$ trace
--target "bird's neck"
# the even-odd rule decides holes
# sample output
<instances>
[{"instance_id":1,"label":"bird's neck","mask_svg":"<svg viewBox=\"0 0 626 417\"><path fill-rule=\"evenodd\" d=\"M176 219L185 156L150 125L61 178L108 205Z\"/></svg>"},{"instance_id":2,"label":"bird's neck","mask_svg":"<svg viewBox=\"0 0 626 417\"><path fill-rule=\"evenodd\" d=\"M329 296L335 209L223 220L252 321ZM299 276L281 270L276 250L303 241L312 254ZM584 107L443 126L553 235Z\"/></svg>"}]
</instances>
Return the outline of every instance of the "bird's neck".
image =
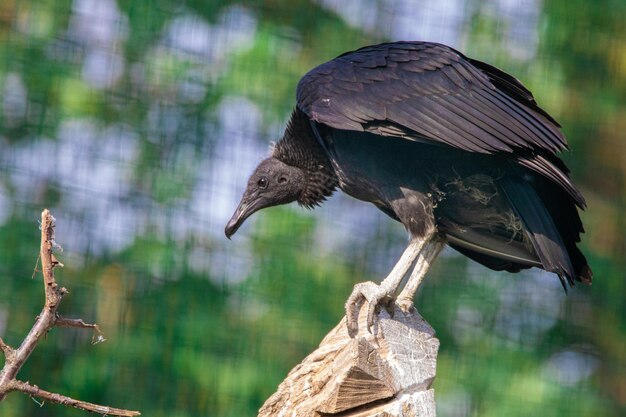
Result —
<instances>
[{"instance_id":1,"label":"bird's neck","mask_svg":"<svg viewBox=\"0 0 626 417\"><path fill-rule=\"evenodd\" d=\"M321 204L324 200L334 192L338 182L330 160L321 145L315 137L310 124L308 116L296 108L292 114L283 138L274 146L272 156L291 166L297 167L303 171L305 178L305 182L302 186L302 191L297 202L304 207L311 208Z\"/></svg>"}]
</instances>

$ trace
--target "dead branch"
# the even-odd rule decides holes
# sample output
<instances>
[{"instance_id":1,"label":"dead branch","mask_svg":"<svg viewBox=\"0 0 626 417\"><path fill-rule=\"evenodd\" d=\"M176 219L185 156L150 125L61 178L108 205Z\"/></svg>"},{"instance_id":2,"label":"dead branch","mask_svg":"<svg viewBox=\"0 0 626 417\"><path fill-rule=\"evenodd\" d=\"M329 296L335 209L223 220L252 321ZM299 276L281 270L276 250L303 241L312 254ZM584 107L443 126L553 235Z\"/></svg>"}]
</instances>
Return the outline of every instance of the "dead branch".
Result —
<instances>
[{"instance_id":1,"label":"dead branch","mask_svg":"<svg viewBox=\"0 0 626 417\"><path fill-rule=\"evenodd\" d=\"M46 391L41 389L35 385L31 385L27 382L14 380L9 383L9 391L18 391L39 398L43 400L65 405L92 412L98 413L103 415L120 416L136 416L140 414L136 411L132 411L104 406L78 400L62 395Z\"/></svg>"},{"instance_id":2,"label":"dead branch","mask_svg":"<svg viewBox=\"0 0 626 417\"><path fill-rule=\"evenodd\" d=\"M0 338L0 348L5 356L5 364L0 374L0 403L9 392L18 391L50 401L105 415L118 416L135 416L141 414L137 411L131 411L93 404L43 390L36 386L16 379L17 374L37 345L41 338L45 336L52 327L70 327L89 328L94 331L94 338L96 342L104 340L97 324L88 324L79 319L71 319L61 318L56 314L63 297L68 291L56 283L53 268L64 265L57 260L53 253L54 249L61 248L56 244L54 235L55 219L47 209L42 212L40 257L44 283L45 299L44 306L31 329L19 348L13 349Z\"/></svg>"},{"instance_id":3,"label":"dead branch","mask_svg":"<svg viewBox=\"0 0 626 417\"><path fill-rule=\"evenodd\" d=\"M98 325L94 323L95 324L86 323L81 319L70 319L57 316L56 323L56 327L68 327L88 329L93 329L92 344L100 343L106 341L106 340Z\"/></svg>"}]
</instances>

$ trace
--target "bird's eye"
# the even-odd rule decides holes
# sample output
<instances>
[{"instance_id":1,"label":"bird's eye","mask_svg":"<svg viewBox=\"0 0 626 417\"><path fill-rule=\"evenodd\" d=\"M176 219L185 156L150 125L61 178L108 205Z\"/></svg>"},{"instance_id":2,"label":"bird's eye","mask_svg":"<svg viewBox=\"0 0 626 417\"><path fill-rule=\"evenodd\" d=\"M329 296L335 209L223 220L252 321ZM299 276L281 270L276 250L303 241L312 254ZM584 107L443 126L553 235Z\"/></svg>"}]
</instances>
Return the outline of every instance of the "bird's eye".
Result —
<instances>
[{"instance_id":1,"label":"bird's eye","mask_svg":"<svg viewBox=\"0 0 626 417\"><path fill-rule=\"evenodd\" d=\"M287 178L283 177L281 177L278 179L278 183L281 184L285 183L287 182Z\"/></svg>"},{"instance_id":2,"label":"bird's eye","mask_svg":"<svg viewBox=\"0 0 626 417\"><path fill-rule=\"evenodd\" d=\"M268 182L267 178L263 177L259 179L258 184L259 188L264 189L267 187L268 183Z\"/></svg>"}]
</instances>

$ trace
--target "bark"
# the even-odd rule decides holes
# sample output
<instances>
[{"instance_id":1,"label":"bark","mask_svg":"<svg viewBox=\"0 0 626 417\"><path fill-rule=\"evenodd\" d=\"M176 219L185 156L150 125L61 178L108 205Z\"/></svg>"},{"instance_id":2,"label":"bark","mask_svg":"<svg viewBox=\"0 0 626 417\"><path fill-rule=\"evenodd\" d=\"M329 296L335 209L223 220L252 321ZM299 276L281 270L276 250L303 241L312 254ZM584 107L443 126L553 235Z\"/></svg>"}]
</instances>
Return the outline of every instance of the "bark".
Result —
<instances>
[{"instance_id":1,"label":"bark","mask_svg":"<svg viewBox=\"0 0 626 417\"><path fill-rule=\"evenodd\" d=\"M334 415L342 416L415 417L435 417L435 407L434 390L430 387L434 381L439 340L434 336L434 330L413 308L408 314L396 307L393 318L384 310L380 313L371 334L365 329L365 309L361 310L359 321L359 332L355 338L349 338L344 318L322 341L319 347L291 371L272 396L268 399L259 411L258 417L285 416L312 417Z\"/></svg>"}]
</instances>

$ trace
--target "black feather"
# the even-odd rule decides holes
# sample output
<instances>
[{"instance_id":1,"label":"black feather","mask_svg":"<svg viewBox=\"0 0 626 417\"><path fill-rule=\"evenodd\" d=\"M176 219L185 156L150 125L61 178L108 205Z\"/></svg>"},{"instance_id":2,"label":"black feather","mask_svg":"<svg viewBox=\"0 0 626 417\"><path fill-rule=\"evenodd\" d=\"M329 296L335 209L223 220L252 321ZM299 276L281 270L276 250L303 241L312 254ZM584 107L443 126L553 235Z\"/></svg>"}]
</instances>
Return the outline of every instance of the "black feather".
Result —
<instances>
[{"instance_id":1,"label":"black feather","mask_svg":"<svg viewBox=\"0 0 626 417\"><path fill-rule=\"evenodd\" d=\"M538 195L531 186L526 182L505 177L501 181L502 188L514 211L520 219L529 238L543 266L547 271L556 273L565 287L565 281L573 285L576 274L565 245L560 234L555 225L551 215Z\"/></svg>"}]
</instances>

